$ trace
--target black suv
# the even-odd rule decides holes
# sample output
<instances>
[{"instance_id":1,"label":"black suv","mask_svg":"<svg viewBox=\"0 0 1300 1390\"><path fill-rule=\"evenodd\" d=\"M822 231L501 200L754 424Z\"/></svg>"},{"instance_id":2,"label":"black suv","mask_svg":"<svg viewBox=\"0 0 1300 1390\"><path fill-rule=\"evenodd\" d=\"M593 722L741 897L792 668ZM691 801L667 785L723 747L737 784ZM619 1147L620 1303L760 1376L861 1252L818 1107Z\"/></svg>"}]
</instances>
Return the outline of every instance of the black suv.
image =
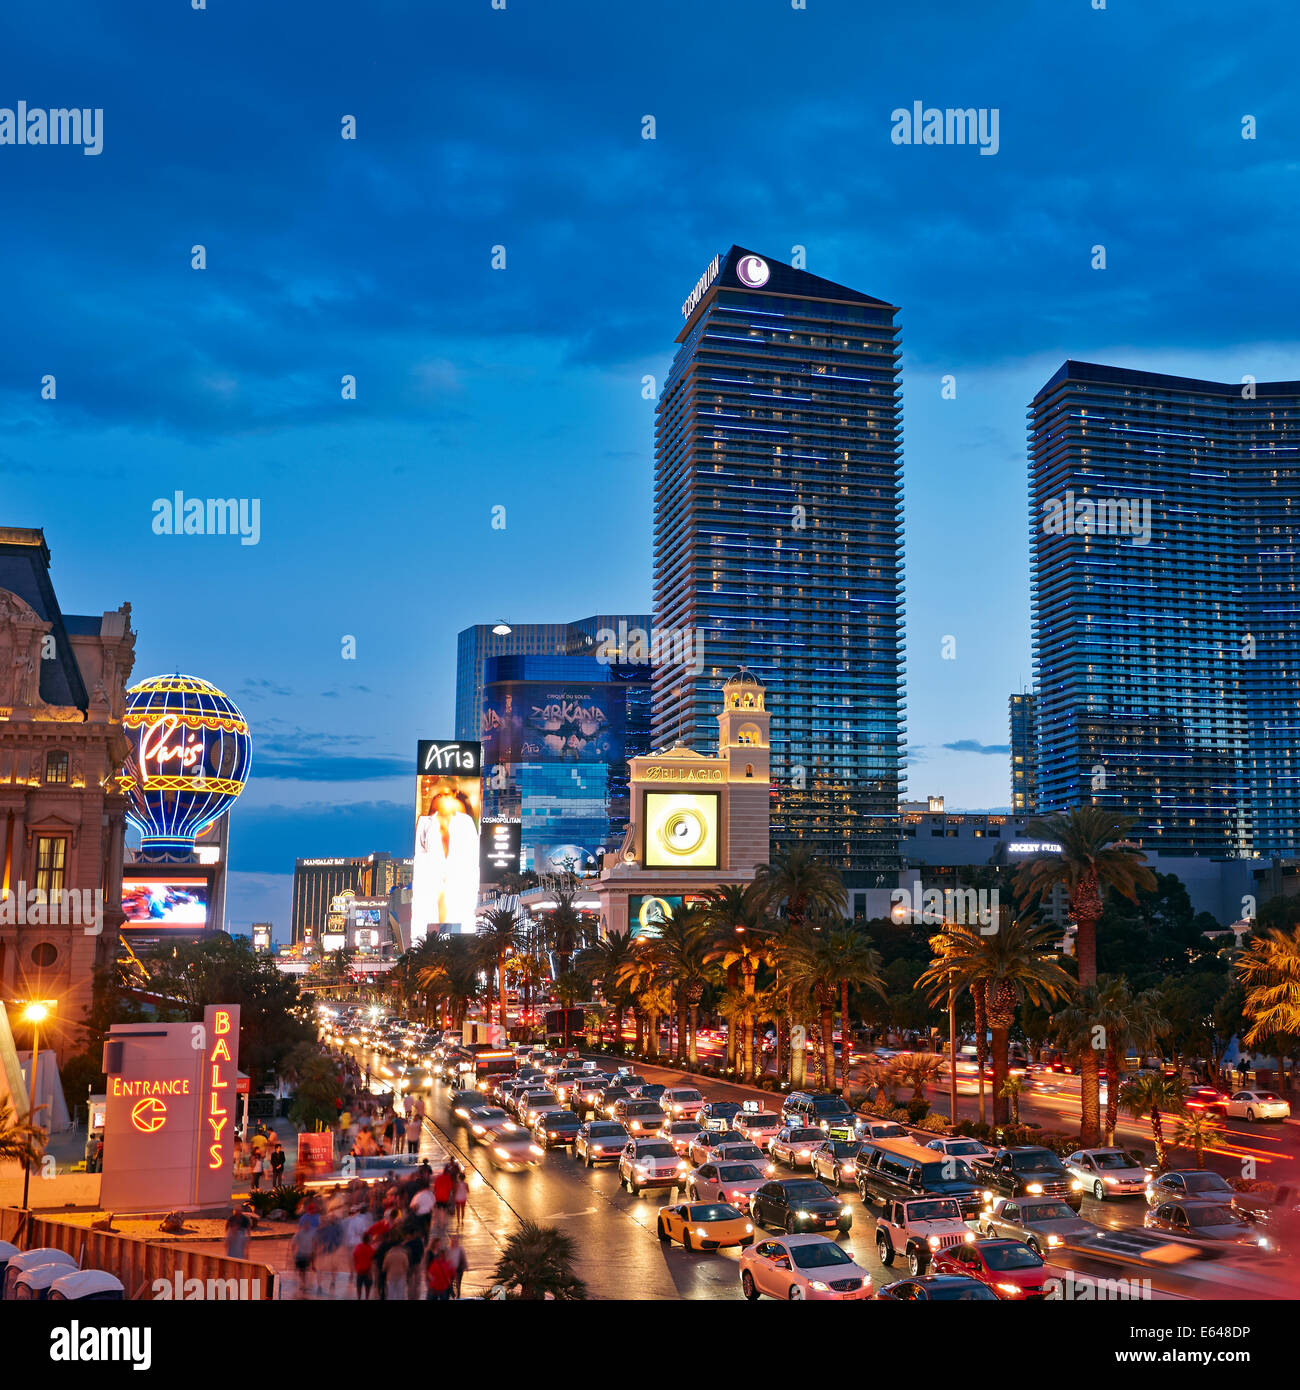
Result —
<instances>
[{"instance_id":1,"label":"black suv","mask_svg":"<svg viewBox=\"0 0 1300 1390\"><path fill-rule=\"evenodd\" d=\"M750 1201L750 1212L755 1226L776 1227L790 1234L834 1228L847 1233L852 1227L852 1213L842 1204L841 1199L820 1181L793 1178L768 1182L754 1193Z\"/></svg>"},{"instance_id":2,"label":"black suv","mask_svg":"<svg viewBox=\"0 0 1300 1390\"><path fill-rule=\"evenodd\" d=\"M806 1126L827 1132L832 1129L845 1132L845 1137L854 1137L856 1115L846 1101L839 1095L796 1092L786 1098L781 1111L782 1123L788 1126Z\"/></svg>"},{"instance_id":3,"label":"black suv","mask_svg":"<svg viewBox=\"0 0 1300 1390\"><path fill-rule=\"evenodd\" d=\"M869 1205L873 1199L883 1202L930 1195L951 1197L958 1201L963 1219L977 1218L984 1209L986 1188L982 1186L972 1169L960 1158L935 1155L926 1160L901 1152L864 1144L856 1165L856 1182L863 1202Z\"/></svg>"}]
</instances>

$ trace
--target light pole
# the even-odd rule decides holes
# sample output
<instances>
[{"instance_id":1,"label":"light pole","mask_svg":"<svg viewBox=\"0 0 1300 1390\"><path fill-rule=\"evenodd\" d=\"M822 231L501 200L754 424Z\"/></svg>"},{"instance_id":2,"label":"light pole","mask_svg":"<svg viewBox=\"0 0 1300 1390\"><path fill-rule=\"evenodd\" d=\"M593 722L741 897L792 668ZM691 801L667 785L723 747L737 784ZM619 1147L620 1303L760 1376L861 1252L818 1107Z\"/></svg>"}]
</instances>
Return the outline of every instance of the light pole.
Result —
<instances>
[{"instance_id":1,"label":"light pole","mask_svg":"<svg viewBox=\"0 0 1300 1390\"><path fill-rule=\"evenodd\" d=\"M43 1001L31 1001L26 1005L22 1017L32 1026L33 1032L30 1062L30 1075L28 1125L35 1124L40 1025L49 1015L50 1005ZM24 1165L24 1177L22 1207L25 1244L30 1249L30 1230L29 1189L31 1165L31 1155Z\"/></svg>"}]
</instances>

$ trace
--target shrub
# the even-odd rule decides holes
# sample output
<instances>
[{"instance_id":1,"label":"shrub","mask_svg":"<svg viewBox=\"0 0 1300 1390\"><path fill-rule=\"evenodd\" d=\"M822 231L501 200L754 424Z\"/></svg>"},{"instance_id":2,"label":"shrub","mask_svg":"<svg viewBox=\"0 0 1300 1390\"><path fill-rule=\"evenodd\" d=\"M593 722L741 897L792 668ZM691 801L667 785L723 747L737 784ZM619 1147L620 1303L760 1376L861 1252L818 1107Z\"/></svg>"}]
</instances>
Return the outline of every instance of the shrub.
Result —
<instances>
[{"instance_id":1,"label":"shrub","mask_svg":"<svg viewBox=\"0 0 1300 1390\"><path fill-rule=\"evenodd\" d=\"M250 1193L248 1203L259 1217L266 1218L271 1211L282 1210L288 1219L297 1216L299 1207L307 1195L307 1189L300 1185L282 1184L267 1190Z\"/></svg>"},{"instance_id":2,"label":"shrub","mask_svg":"<svg viewBox=\"0 0 1300 1390\"><path fill-rule=\"evenodd\" d=\"M929 1101L922 1098L910 1100L905 1107L912 1125L919 1126L929 1113L930 1107Z\"/></svg>"},{"instance_id":3,"label":"shrub","mask_svg":"<svg viewBox=\"0 0 1300 1390\"><path fill-rule=\"evenodd\" d=\"M923 1130L933 1133L944 1133L948 1127L946 1118L939 1114L928 1114L919 1122L918 1127Z\"/></svg>"}]
</instances>

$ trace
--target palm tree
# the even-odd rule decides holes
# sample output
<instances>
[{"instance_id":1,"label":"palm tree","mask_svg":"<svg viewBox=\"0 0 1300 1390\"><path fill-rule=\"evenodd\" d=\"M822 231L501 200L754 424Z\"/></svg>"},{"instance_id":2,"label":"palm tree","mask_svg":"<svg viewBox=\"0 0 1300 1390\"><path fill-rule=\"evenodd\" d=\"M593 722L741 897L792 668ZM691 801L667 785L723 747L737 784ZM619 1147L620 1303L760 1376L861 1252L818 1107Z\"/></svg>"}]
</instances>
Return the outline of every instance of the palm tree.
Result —
<instances>
[{"instance_id":1,"label":"palm tree","mask_svg":"<svg viewBox=\"0 0 1300 1390\"><path fill-rule=\"evenodd\" d=\"M1014 887L1020 899L1044 900L1058 884L1067 890L1071 915L1076 923L1076 951L1080 988L1096 983L1096 930L1103 908L1102 893L1108 887L1135 902L1139 891L1152 891L1157 884L1140 851L1122 843L1135 821L1096 806L1085 806L1032 822L1026 832L1041 840L1060 844L1061 852L1028 860L1017 872ZM1082 1141L1087 1147L1097 1143L1100 1121L1098 1056L1091 1048L1081 1058Z\"/></svg>"},{"instance_id":2,"label":"palm tree","mask_svg":"<svg viewBox=\"0 0 1300 1390\"><path fill-rule=\"evenodd\" d=\"M1120 1088L1119 1099L1120 1106L1135 1119L1149 1118L1156 1154L1156 1162L1159 1169L1166 1167L1166 1147L1162 1124L1162 1111L1182 1112L1185 1108L1182 1081L1159 1072L1146 1072L1131 1078Z\"/></svg>"},{"instance_id":3,"label":"palm tree","mask_svg":"<svg viewBox=\"0 0 1300 1390\"><path fill-rule=\"evenodd\" d=\"M583 914L574 907L576 887L559 886L555 893L556 905L546 913L543 920L545 936L556 958L556 976L563 974L568 970L571 957L582 945L584 926Z\"/></svg>"},{"instance_id":4,"label":"palm tree","mask_svg":"<svg viewBox=\"0 0 1300 1390\"><path fill-rule=\"evenodd\" d=\"M634 938L627 934L617 933L597 942L580 953L574 963L575 969L596 986L613 1011L613 1024L617 1050L621 1053L624 1049L622 1035L624 1013L632 1001L629 991L619 980L619 970L635 954Z\"/></svg>"},{"instance_id":5,"label":"palm tree","mask_svg":"<svg viewBox=\"0 0 1300 1390\"><path fill-rule=\"evenodd\" d=\"M1054 950L1055 934L1028 916L998 924L998 929L988 934L975 925L955 924L942 928L940 954L917 982L917 988L931 990L931 1004L939 1003L952 987L969 989L977 1008L977 1049L984 1022L992 1035L994 1123L1005 1123L1008 1117L1007 1096L1001 1093L1009 1071L1009 1032L1022 999L1040 1006L1069 996L1075 982L1061 966Z\"/></svg>"},{"instance_id":6,"label":"palm tree","mask_svg":"<svg viewBox=\"0 0 1300 1390\"><path fill-rule=\"evenodd\" d=\"M784 853L778 854L769 863L758 866L752 886L754 901L759 910L769 914L784 908L784 916L794 926L802 925L810 918L842 918L847 906L847 893L838 871L818 858L803 845L795 845Z\"/></svg>"},{"instance_id":7,"label":"palm tree","mask_svg":"<svg viewBox=\"0 0 1300 1390\"><path fill-rule=\"evenodd\" d=\"M709 962L709 930L704 910L698 907L684 906L663 923L658 934L650 941L649 952L658 967L660 980L673 991L677 1017L677 1059L695 1064L697 1057L695 1030L704 987L715 977Z\"/></svg>"},{"instance_id":8,"label":"palm tree","mask_svg":"<svg viewBox=\"0 0 1300 1390\"><path fill-rule=\"evenodd\" d=\"M1156 989L1134 995L1124 977L1102 977L1098 982L1081 990L1072 1005L1053 1016L1058 1045L1082 1062L1088 1052L1101 1052L1105 1060L1108 1079L1104 1130L1106 1145L1113 1145L1119 1107L1120 1073L1130 1043L1142 1053L1151 1050L1169 1026L1158 1010Z\"/></svg>"},{"instance_id":9,"label":"palm tree","mask_svg":"<svg viewBox=\"0 0 1300 1390\"><path fill-rule=\"evenodd\" d=\"M711 936L704 959L718 965L727 972L730 984L733 972L738 972L744 990L745 1008L738 1016L742 1023L743 1037L740 1061L740 1078L753 1081L755 1073L754 1039L756 982L759 969L772 963L772 930L751 886L727 885L709 892L704 910ZM734 1029L728 1028L730 1060L735 1061Z\"/></svg>"},{"instance_id":10,"label":"palm tree","mask_svg":"<svg viewBox=\"0 0 1300 1390\"><path fill-rule=\"evenodd\" d=\"M499 998L499 1023L504 1033L507 1026L507 1008L505 972L506 958L518 947L520 935L520 922L515 910L506 908L496 908L486 913L480 918L478 934L485 955L490 961L488 976L489 986L487 1005L489 1018L491 1007L491 969L495 966Z\"/></svg>"},{"instance_id":11,"label":"palm tree","mask_svg":"<svg viewBox=\"0 0 1300 1390\"><path fill-rule=\"evenodd\" d=\"M1246 997L1243 1013L1252 1021L1241 1039L1247 1046L1254 1047L1278 1037L1293 1038L1300 1034L1300 926L1287 931L1277 928L1270 929L1265 935L1252 938L1235 963L1235 970L1245 990Z\"/></svg>"},{"instance_id":12,"label":"palm tree","mask_svg":"<svg viewBox=\"0 0 1300 1390\"><path fill-rule=\"evenodd\" d=\"M1208 1111L1187 1111L1177 1117L1173 1144L1181 1148L1190 1148L1194 1151L1197 1169L1204 1169L1204 1154L1206 1149L1218 1146L1224 1138L1225 1128L1222 1122Z\"/></svg>"},{"instance_id":13,"label":"palm tree","mask_svg":"<svg viewBox=\"0 0 1300 1390\"><path fill-rule=\"evenodd\" d=\"M1019 1101L1023 1086L1022 1077L1012 1074L1006 1077L998 1093L999 1096L1009 1101L1011 1113L1011 1122L1016 1125L1020 1124Z\"/></svg>"},{"instance_id":14,"label":"palm tree","mask_svg":"<svg viewBox=\"0 0 1300 1390\"><path fill-rule=\"evenodd\" d=\"M846 923L830 931L826 939L834 958L840 989L841 1039L841 1094L846 1101L850 1094L850 1039L849 994L850 986L868 990L884 999L887 995L881 972L881 957L871 946L864 933L851 923Z\"/></svg>"},{"instance_id":15,"label":"palm tree","mask_svg":"<svg viewBox=\"0 0 1300 1390\"><path fill-rule=\"evenodd\" d=\"M571 1044L571 1036L569 1022L569 1011L586 998L588 987L588 981L576 971L570 970L560 975L556 981L554 987L557 1000L564 1012L564 1046L567 1050Z\"/></svg>"},{"instance_id":16,"label":"palm tree","mask_svg":"<svg viewBox=\"0 0 1300 1390\"><path fill-rule=\"evenodd\" d=\"M789 1045L788 1076L792 1090L802 1090L806 1083L806 1048L796 1045L792 1027L798 1022L809 984L812 929L802 922L788 927L776 938L773 953L778 985L783 992L784 1006L778 1019L778 1039L783 1033Z\"/></svg>"},{"instance_id":17,"label":"palm tree","mask_svg":"<svg viewBox=\"0 0 1300 1390\"><path fill-rule=\"evenodd\" d=\"M633 1007L639 1035L644 1022L647 1037L643 1047L638 1036L638 1050L653 1056L658 1055L658 1033L659 1011L657 1007L661 1000L661 989L658 964L653 951L652 938L641 936L633 939L633 948L625 961L616 968L614 978L618 987L626 991L634 1001Z\"/></svg>"},{"instance_id":18,"label":"palm tree","mask_svg":"<svg viewBox=\"0 0 1300 1390\"><path fill-rule=\"evenodd\" d=\"M49 1131L32 1121L30 1116L19 1117L11 1100L6 1097L0 1100L0 1162L17 1161L29 1170L39 1163L44 1153Z\"/></svg>"},{"instance_id":19,"label":"palm tree","mask_svg":"<svg viewBox=\"0 0 1300 1390\"><path fill-rule=\"evenodd\" d=\"M542 1300L548 1297L560 1301L576 1301L588 1299L586 1284L575 1272L576 1247L572 1237L554 1228L523 1218L518 1228L507 1240L494 1270L493 1280L507 1289L519 1289L518 1297L525 1300Z\"/></svg>"}]
</instances>

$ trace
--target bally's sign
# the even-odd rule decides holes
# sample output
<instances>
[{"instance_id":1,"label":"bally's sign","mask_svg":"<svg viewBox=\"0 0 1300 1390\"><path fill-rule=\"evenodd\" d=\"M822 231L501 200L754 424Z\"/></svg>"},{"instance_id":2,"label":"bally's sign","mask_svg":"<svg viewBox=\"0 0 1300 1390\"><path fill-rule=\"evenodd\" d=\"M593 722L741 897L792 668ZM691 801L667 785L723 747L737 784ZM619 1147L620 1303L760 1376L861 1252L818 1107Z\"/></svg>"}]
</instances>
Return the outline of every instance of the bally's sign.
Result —
<instances>
[{"instance_id":1,"label":"bally's sign","mask_svg":"<svg viewBox=\"0 0 1300 1390\"><path fill-rule=\"evenodd\" d=\"M417 774L421 776L477 776L481 772L482 744L475 742L419 740L417 747Z\"/></svg>"}]
</instances>

